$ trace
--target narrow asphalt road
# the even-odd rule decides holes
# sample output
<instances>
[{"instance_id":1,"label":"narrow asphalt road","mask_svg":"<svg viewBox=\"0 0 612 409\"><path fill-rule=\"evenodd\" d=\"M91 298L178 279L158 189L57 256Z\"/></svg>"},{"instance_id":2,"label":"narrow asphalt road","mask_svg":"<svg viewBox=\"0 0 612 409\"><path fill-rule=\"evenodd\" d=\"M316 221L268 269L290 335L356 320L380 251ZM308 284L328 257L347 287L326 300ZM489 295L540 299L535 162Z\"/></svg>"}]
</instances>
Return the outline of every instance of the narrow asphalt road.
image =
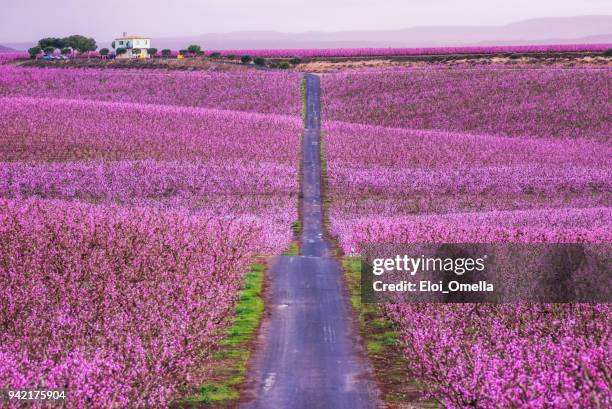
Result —
<instances>
[{"instance_id":1,"label":"narrow asphalt road","mask_svg":"<svg viewBox=\"0 0 612 409\"><path fill-rule=\"evenodd\" d=\"M241 406L248 409L349 409L376 408L378 400L378 391L371 377L371 372L357 338L357 330L352 320L352 311L344 289L341 270L337 260L329 255L330 245L323 236L323 212L321 186L320 133L320 88L319 77L306 74L307 96L306 126L303 141L302 217L301 256L280 256L271 261L269 272L270 284L269 317L264 320L260 337L260 346L253 356L247 379L251 399Z\"/></svg>"}]
</instances>

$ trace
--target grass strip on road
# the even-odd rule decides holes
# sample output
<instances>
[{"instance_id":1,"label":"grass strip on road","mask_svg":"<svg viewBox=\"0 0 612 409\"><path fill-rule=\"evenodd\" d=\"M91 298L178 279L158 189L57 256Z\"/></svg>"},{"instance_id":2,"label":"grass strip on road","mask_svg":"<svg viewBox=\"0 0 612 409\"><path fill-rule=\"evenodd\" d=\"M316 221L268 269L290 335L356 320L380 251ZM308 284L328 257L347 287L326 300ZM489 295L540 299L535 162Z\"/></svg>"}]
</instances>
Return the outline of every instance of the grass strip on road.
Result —
<instances>
[{"instance_id":1,"label":"grass strip on road","mask_svg":"<svg viewBox=\"0 0 612 409\"><path fill-rule=\"evenodd\" d=\"M375 379L379 386L383 400L386 408L438 408L437 403L429 401L425 402L420 400L421 390L417 382L408 372L406 360L403 354L400 336L395 327L394 323L385 316L379 304L362 303L361 290L361 275L362 263L360 257L343 257L341 261L353 308L357 315L361 337L366 347L369 359L373 367Z\"/></svg>"},{"instance_id":2,"label":"grass strip on road","mask_svg":"<svg viewBox=\"0 0 612 409\"><path fill-rule=\"evenodd\" d=\"M232 325L227 330L227 336L221 343L220 349L214 356L213 373L212 380L202 385L198 394L190 397L184 402L178 405L179 408L189 408L209 405L215 407L234 407L240 396L240 389L245 378L247 363L251 354L251 342L255 337L260 324L264 309L264 303L262 294L264 278L266 269L265 261L252 263L250 271L246 274L243 288L239 294L239 300L235 309L235 317Z\"/></svg>"}]
</instances>

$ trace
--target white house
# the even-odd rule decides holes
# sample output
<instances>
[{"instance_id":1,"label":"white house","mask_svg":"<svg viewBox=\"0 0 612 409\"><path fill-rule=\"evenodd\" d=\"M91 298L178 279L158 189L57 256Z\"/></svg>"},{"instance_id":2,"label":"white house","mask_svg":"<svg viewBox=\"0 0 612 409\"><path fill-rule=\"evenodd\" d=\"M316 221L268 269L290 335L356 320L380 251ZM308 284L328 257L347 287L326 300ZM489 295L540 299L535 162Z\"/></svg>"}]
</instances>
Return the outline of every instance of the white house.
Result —
<instances>
[{"instance_id":1,"label":"white house","mask_svg":"<svg viewBox=\"0 0 612 409\"><path fill-rule=\"evenodd\" d=\"M123 54L117 54L117 58L149 58L148 49L151 48L151 39L143 36L128 35L125 31L122 37L115 38L112 44L115 50L122 48L128 50Z\"/></svg>"}]
</instances>

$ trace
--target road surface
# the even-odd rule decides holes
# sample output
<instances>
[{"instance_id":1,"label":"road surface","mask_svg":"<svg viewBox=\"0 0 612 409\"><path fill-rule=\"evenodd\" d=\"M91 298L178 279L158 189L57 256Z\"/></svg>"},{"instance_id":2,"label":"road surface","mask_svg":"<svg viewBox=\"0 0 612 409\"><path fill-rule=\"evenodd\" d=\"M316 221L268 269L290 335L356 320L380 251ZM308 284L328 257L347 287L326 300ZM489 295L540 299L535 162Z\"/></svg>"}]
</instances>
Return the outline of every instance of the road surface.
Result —
<instances>
[{"instance_id":1,"label":"road surface","mask_svg":"<svg viewBox=\"0 0 612 409\"><path fill-rule=\"evenodd\" d=\"M249 400L241 405L247 409L361 409L378 407L378 393L363 351L359 344L350 306L344 287L341 270L337 260L330 256L331 245L325 239L323 233L320 145L320 92L319 77L306 74L307 104L306 127L303 140L302 229L300 256L279 256L272 260L269 270L270 285L269 316L263 323L258 348L253 357L247 378Z\"/></svg>"}]
</instances>

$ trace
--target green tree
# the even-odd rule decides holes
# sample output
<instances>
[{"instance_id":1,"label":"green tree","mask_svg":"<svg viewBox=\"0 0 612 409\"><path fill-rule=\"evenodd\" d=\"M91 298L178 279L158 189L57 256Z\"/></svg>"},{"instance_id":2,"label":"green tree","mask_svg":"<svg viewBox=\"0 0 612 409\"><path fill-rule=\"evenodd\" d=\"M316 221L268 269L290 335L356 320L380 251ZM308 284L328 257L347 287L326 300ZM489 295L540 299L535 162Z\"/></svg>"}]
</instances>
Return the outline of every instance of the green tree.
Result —
<instances>
[{"instance_id":1,"label":"green tree","mask_svg":"<svg viewBox=\"0 0 612 409\"><path fill-rule=\"evenodd\" d=\"M225 57L230 60L232 60L236 59L236 56L232 54L228 55Z\"/></svg>"},{"instance_id":2,"label":"green tree","mask_svg":"<svg viewBox=\"0 0 612 409\"><path fill-rule=\"evenodd\" d=\"M157 54L158 49L153 47L150 48L149 47L147 51L150 56L153 57Z\"/></svg>"},{"instance_id":3,"label":"green tree","mask_svg":"<svg viewBox=\"0 0 612 409\"><path fill-rule=\"evenodd\" d=\"M40 49L42 50L46 49L45 48L50 46L54 39L52 38L43 38L38 41L38 47L42 48Z\"/></svg>"},{"instance_id":4,"label":"green tree","mask_svg":"<svg viewBox=\"0 0 612 409\"><path fill-rule=\"evenodd\" d=\"M85 52L94 51L98 48L96 42L93 38L86 38L79 43L79 48L78 48L80 52Z\"/></svg>"},{"instance_id":5,"label":"green tree","mask_svg":"<svg viewBox=\"0 0 612 409\"><path fill-rule=\"evenodd\" d=\"M111 46L114 50L116 46L116 42L114 41L112 41Z\"/></svg>"},{"instance_id":6,"label":"green tree","mask_svg":"<svg viewBox=\"0 0 612 409\"><path fill-rule=\"evenodd\" d=\"M66 55L71 54L72 50L70 48L66 47L61 49L61 53L62 55Z\"/></svg>"},{"instance_id":7,"label":"green tree","mask_svg":"<svg viewBox=\"0 0 612 409\"><path fill-rule=\"evenodd\" d=\"M187 49L188 52L194 54L201 54L202 51L200 46L192 44L193 45L189 45Z\"/></svg>"},{"instance_id":8,"label":"green tree","mask_svg":"<svg viewBox=\"0 0 612 409\"><path fill-rule=\"evenodd\" d=\"M289 69L290 67L290 66L289 62L284 61L279 64L279 68L284 69Z\"/></svg>"},{"instance_id":9,"label":"green tree","mask_svg":"<svg viewBox=\"0 0 612 409\"><path fill-rule=\"evenodd\" d=\"M297 57L295 57L291 59L290 58L289 62L294 65L297 65L301 63L301 59Z\"/></svg>"},{"instance_id":10,"label":"green tree","mask_svg":"<svg viewBox=\"0 0 612 409\"><path fill-rule=\"evenodd\" d=\"M172 53L173 52L169 49L163 49L161 52L163 57L169 57Z\"/></svg>"},{"instance_id":11,"label":"green tree","mask_svg":"<svg viewBox=\"0 0 612 409\"><path fill-rule=\"evenodd\" d=\"M252 61L252 57L248 55L243 55L241 58L241 62L244 64L248 64Z\"/></svg>"},{"instance_id":12,"label":"green tree","mask_svg":"<svg viewBox=\"0 0 612 409\"><path fill-rule=\"evenodd\" d=\"M609 48L604 51L603 55L607 57L612 57L612 48Z\"/></svg>"},{"instance_id":13,"label":"green tree","mask_svg":"<svg viewBox=\"0 0 612 409\"><path fill-rule=\"evenodd\" d=\"M49 46L48 46L43 49L43 50L46 55L50 55L51 54L55 51L55 47Z\"/></svg>"},{"instance_id":14,"label":"green tree","mask_svg":"<svg viewBox=\"0 0 612 409\"><path fill-rule=\"evenodd\" d=\"M265 60L263 57L256 57L253 61L255 65L261 66L265 66L266 61Z\"/></svg>"},{"instance_id":15,"label":"green tree","mask_svg":"<svg viewBox=\"0 0 612 409\"><path fill-rule=\"evenodd\" d=\"M100 55L104 57L106 57L109 53L109 49L107 48L104 48L100 49Z\"/></svg>"},{"instance_id":16,"label":"green tree","mask_svg":"<svg viewBox=\"0 0 612 409\"><path fill-rule=\"evenodd\" d=\"M88 38L81 35L73 35L63 39L68 46L75 50L79 51L80 53L84 53L90 51L96 51L97 47L96 41L92 38Z\"/></svg>"},{"instance_id":17,"label":"green tree","mask_svg":"<svg viewBox=\"0 0 612 409\"><path fill-rule=\"evenodd\" d=\"M212 52L210 55L211 58L219 58L221 57L221 53L219 52Z\"/></svg>"},{"instance_id":18,"label":"green tree","mask_svg":"<svg viewBox=\"0 0 612 409\"><path fill-rule=\"evenodd\" d=\"M136 48L132 49L132 55L140 55L142 51L140 48Z\"/></svg>"},{"instance_id":19,"label":"green tree","mask_svg":"<svg viewBox=\"0 0 612 409\"><path fill-rule=\"evenodd\" d=\"M59 48L59 49L63 48L67 45L64 39L60 38L50 37L48 38L44 38L38 41L38 46L42 49L44 49L48 47Z\"/></svg>"},{"instance_id":20,"label":"green tree","mask_svg":"<svg viewBox=\"0 0 612 409\"><path fill-rule=\"evenodd\" d=\"M77 48L76 49L77 42L79 37L83 37L82 36L76 35L71 35L73 36L66 37L63 39L68 47L73 48L71 49L76 50Z\"/></svg>"},{"instance_id":21,"label":"green tree","mask_svg":"<svg viewBox=\"0 0 612 409\"><path fill-rule=\"evenodd\" d=\"M127 49L122 47L118 48L117 47L116 52L115 50L117 56L122 55L126 53L127 53Z\"/></svg>"},{"instance_id":22,"label":"green tree","mask_svg":"<svg viewBox=\"0 0 612 409\"><path fill-rule=\"evenodd\" d=\"M28 53L29 53L31 59L35 59L37 55L41 53L42 51L41 47L40 46L36 46L28 49Z\"/></svg>"}]
</instances>

